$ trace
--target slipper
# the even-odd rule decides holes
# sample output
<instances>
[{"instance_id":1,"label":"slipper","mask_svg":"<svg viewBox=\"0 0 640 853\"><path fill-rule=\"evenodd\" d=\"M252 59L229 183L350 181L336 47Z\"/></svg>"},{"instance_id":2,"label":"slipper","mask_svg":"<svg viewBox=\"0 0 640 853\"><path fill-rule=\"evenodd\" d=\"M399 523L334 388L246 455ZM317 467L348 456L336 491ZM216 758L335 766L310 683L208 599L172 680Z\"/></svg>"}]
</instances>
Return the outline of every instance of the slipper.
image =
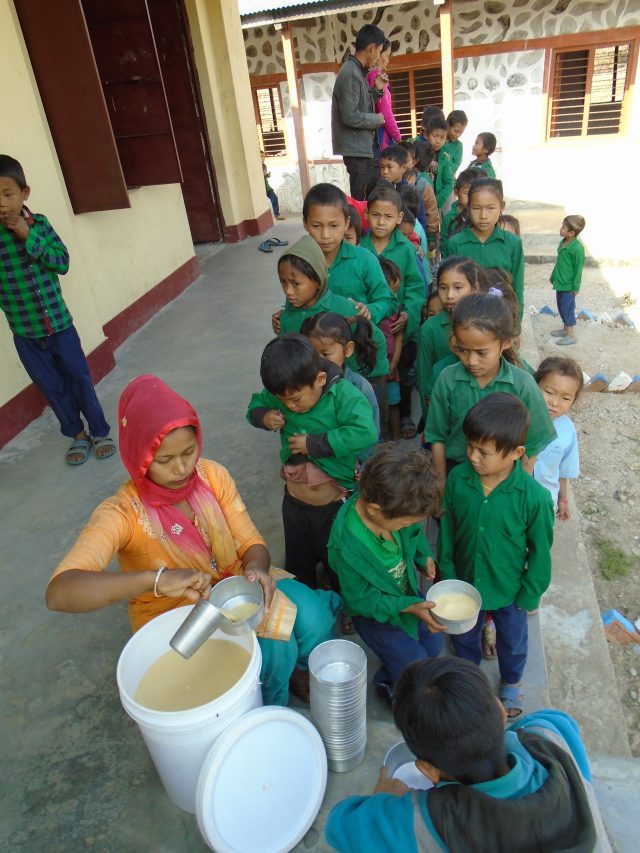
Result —
<instances>
[{"instance_id":1,"label":"slipper","mask_svg":"<svg viewBox=\"0 0 640 853\"><path fill-rule=\"evenodd\" d=\"M353 624L351 617L347 616L346 614L342 613L340 621L340 630L343 635L353 635L357 632Z\"/></svg>"},{"instance_id":2,"label":"slipper","mask_svg":"<svg viewBox=\"0 0 640 853\"><path fill-rule=\"evenodd\" d=\"M104 437L93 438L93 446L95 458L101 461L111 457L116 453L116 447L112 438L108 436ZM104 448L107 452L98 455L97 450L100 448Z\"/></svg>"},{"instance_id":3,"label":"slipper","mask_svg":"<svg viewBox=\"0 0 640 853\"><path fill-rule=\"evenodd\" d=\"M577 343L576 339L572 337L568 336L560 337L556 342L556 344L562 346L573 345Z\"/></svg>"},{"instance_id":4,"label":"slipper","mask_svg":"<svg viewBox=\"0 0 640 853\"><path fill-rule=\"evenodd\" d=\"M559 338L567 336L565 332L562 328L557 330L552 330L549 334L553 337L557 337Z\"/></svg>"},{"instance_id":5,"label":"slipper","mask_svg":"<svg viewBox=\"0 0 640 853\"><path fill-rule=\"evenodd\" d=\"M492 660L497 658L496 643L496 630L494 620L487 620L483 626L482 635L482 654L484 659Z\"/></svg>"},{"instance_id":6,"label":"slipper","mask_svg":"<svg viewBox=\"0 0 640 853\"><path fill-rule=\"evenodd\" d=\"M524 696L521 684L511 685L501 682L499 693L499 698L506 710L510 722L518 718L523 714L524 708ZM510 711L516 711L512 714L509 714Z\"/></svg>"},{"instance_id":7,"label":"slipper","mask_svg":"<svg viewBox=\"0 0 640 853\"><path fill-rule=\"evenodd\" d=\"M400 428L401 434L403 439L411 439L416 436L417 433L415 424L410 417L406 417L401 419Z\"/></svg>"},{"instance_id":8,"label":"slipper","mask_svg":"<svg viewBox=\"0 0 640 853\"><path fill-rule=\"evenodd\" d=\"M261 252L269 253L274 251L269 241L263 241L258 247Z\"/></svg>"},{"instance_id":9,"label":"slipper","mask_svg":"<svg viewBox=\"0 0 640 853\"><path fill-rule=\"evenodd\" d=\"M87 461L92 444L91 438L85 439L74 439L66 453L65 460L67 464L75 466L83 464ZM81 459L71 459L70 457L81 453Z\"/></svg>"},{"instance_id":10,"label":"slipper","mask_svg":"<svg viewBox=\"0 0 640 853\"><path fill-rule=\"evenodd\" d=\"M272 245L273 246L285 246L289 245L288 241L279 239L277 238L270 238L265 242Z\"/></svg>"}]
</instances>

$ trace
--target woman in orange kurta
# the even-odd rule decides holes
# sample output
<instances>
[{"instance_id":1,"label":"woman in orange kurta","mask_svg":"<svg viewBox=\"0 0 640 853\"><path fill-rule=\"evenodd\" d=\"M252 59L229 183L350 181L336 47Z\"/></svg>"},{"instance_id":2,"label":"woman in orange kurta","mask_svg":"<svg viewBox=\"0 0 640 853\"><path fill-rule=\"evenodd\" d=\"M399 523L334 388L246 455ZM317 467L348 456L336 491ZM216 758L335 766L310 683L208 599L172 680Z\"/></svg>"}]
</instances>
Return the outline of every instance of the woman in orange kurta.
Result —
<instances>
[{"instance_id":1,"label":"woman in orange kurta","mask_svg":"<svg viewBox=\"0 0 640 853\"><path fill-rule=\"evenodd\" d=\"M201 436L199 418L189 403L154 376L140 376L128 385L121 397L119 407L120 452L131 478L115 495L102 502L52 575L46 593L47 606L56 611L87 612L128 598L130 622L134 631L162 612L208 597L212 585L222 578L241 573L262 585L268 614L276 586L285 598L284 617L291 629L288 639L259 638L263 658L262 675L264 704L287 704L289 681L295 669L305 671L309 653L319 643L331 637L339 599L335 594L311 590L290 577L275 581L266 544L253 524L231 476L221 464L200 458ZM115 555L118 559L120 572L105 571Z\"/></svg>"}]
</instances>

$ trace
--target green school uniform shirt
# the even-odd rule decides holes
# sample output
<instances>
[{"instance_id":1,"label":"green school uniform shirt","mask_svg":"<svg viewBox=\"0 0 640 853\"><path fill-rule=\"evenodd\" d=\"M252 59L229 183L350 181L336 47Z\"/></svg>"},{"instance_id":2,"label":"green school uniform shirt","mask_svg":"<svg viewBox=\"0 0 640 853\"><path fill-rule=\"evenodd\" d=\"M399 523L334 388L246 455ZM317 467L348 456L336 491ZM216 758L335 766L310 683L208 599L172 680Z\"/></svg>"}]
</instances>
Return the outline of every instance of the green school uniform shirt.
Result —
<instances>
[{"instance_id":1,"label":"green school uniform shirt","mask_svg":"<svg viewBox=\"0 0 640 853\"><path fill-rule=\"evenodd\" d=\"M314 407L306 412L292 412L274 395L265 389L252 395L246 415L247 420L254 426L250 413L256 409L274 409L284 413L285 425L280 431L280 459L285 464L292 455L288 445L288 438L297 434L316 435L325 435L333 455L321 456L307 456L309 460L346 489L351 490L355 487L354 475L357 458L372 445L377 442L378 436L374 423L371 406L362 393L345 379L339 379L328 386Z\"/></svg>"},{"instance_id":2,"label":"green school uniform shirt","mask_svg":"<svg viewBox=\"0 0 640 853\"><path fill-rule=\"evenodd\" d=\"M444 495L439 544L439 568L442 579L461 579L471 584L481 593L483 610L493 610L515 604L524 610L532 610L538 607L542 595L549 586L551 575L551 548L553 540L554 512L552 500L547 490L522 469L518 460L509 477L485 496L479 476L468 461L453 469L447 479Z\"/></svg>"},{"instance_id":3,"label":"green school uniform shirt","mask_svg":"<svg viewBox=\"0 0 640 853\"><path fill-rule=\"evenodd\" d=\"M456 201L452 203L449 213L443 216L440 237L440 251L443 258L447 256L448 250L448 242L452 226L454 221L460 212L459 203Z\"/></svg>"},{"instance_id":4,"label":"green school uniform shirt","mask_svg":"<svg viewBox=\"0 0 640 853\"><path fill-rule=\"evenodd\" d=\"M357 512L355 505L358 495L354 494L340 509L333 524L328 546L329 564L338 575L345 612L349 615L360 615L399 627L415 639L418 635L418 617L402 612L408 606L424 600L418 591L415 563L423 567L432 553L421 525L416 523L395 533L392 542L384 542L364 525ZM400 566L403 561L406 568Z\"/></svg>"},{"instance_id":5,"label":"green school uniform shirt","mask_svg":"<svg viewBox=\"0 0 640 853\"><path fill-rule=\"evenodd\" d=\"M483 162L479 162L476 160L472 161L467 168L475 168L482 169L486 174L482 177L496 178L496 174L490 159L490 158Z\"/></svg>"},{"instance_id":6,"label":"green school uniform shirt","mask_svg":"<svg viewBox=\"0 0 640 853\"><path fill-rule=\"evenodd\" d=\"M459 358L451 352L447 356L436 362L433 366L430 382L425 383L424 390L425 396L430 399L436 380L444 369L459 362ZM519 354L522 369L523 369L532 376L535 372L534 368Z\"/></svg>"},{"instance_id":7,"label":"green school uniform shirt","mask_svg":"<svg viewBox=\"0 0 640 853\"><path fill-rule=\"evenodd\" d=\"M485 242L480 241L468 225L458 233L450 237L448 241L446 256L460 255L469 257L484 268L493 267L498 267L505 270L511 274L513 279L513 289L517 298L519 319L522 320L524 304L524 252L521 238L496 226Z\"/></svg>"},{"instance_id":8,"label":"green school uniform shirt","mask_svg":"<svg viewBox=\"0 0 640 853\"><path fill-rule=\"evenodd\" d=\"M491 393L502 392L513 394L525 404L530 413L531 423L525 444L527 457L534 457L556 438L556 432L541 393L533 377L524 370L512 365L502 357L498 375L485 387L481 389L476 380L460 362L444 369L434 384L426 424L425 437L428 442L445 444L446 458L459 462L466 460L466 441L462 427L465 416L478 401Z\"/></svg>"},{"instance_id":9,"label":"green school uniform shirt","mask_svg":"<svg viewBox=\"0 0 640 853\"><path fill-rule=\"evenodd\" d=\"M423 402L431 396L425 390L433 385L432 376L434 364L450 355L449 340L451 333L450 313L445 310L428 319L421 327L418 334L416 366L417 374L417 385L425 414L427 410Z\"/></svg>"},{"instance_id":10,"label":"green school uniform shirt","mask_svg":"<svg viewBox=\"0 0 640 853\"><path fill-rule=\"evenodd\" d=\"M389 287L379 264L366 249L350 244L343 240L336 257L328 269L328 286L334 293L366 304L370 311L372 323L377 325L384 319L392 315L397 309L397 299Z\"/></svg>"},{"instance_id":11,"label":"green school uniform shirt","mask_svg":"<svg viewBox=\"0 0 640 853\"><path fill-rule=\"evenodd\" d=\"M447 140L444 145L442 150L446 152L449 156L451 161L452 169L454 177L461 164L463 156L463 147L462 142L459 140L451 141Z\"/></svg>"},{"instance_id":12,"label":"green school uniform shirt","mask_svg":"<svg viewBox=\"0 0 640 853\"><path fill-rule=\"evenodd\" d=\"M322 312L332 312L347 318L355 316L356 312L353 302L346 298L328 289L318 300L314 305L307 308L294 308L287 302L280 316L280 334L295 332L299 333L305 319ZM383 333L376 325L372 324L372 337L377 349L376 363L370 373L363 373L353 355L345 362L354 372L366 375L368 379L387 375L389 371L389 365L386 350L386 340Z\"/></svg>"},{"instance_id":13,"label":"green school uniform shirt","mask_svg":"<svg viewBox=\"0 0 640 853\"><path fill-rule=\"evenodd\" d=\"M438 166L435 182L434 190L438 207L440 209L444 206L453 192L455 181L455 172L451 158L444 146L436 155Z\"/></svg>"},{"instance_id":14,"label":"green school uniform shirt","mask_svg":"<svg viewBox=\"0 0 640 853\"><path fill-rule=\"evenodd\" d=\"M552 272L550 280L554 290L564 292L579 292L581 284L581 280L585 257L584 247L578 239L573 239L566 245L562 239L558 246L556 263Z\"/></svg>"},{"instance_id":15,"label":"green school uniform shirt","mask_svg":"<svg viewBox=\"0 0 640 853\"><path fill-rule=\"evenodd\" d=\"M399 305L408 313L408 319L403 338L405 342L415 339L420 323L422 306L425 298L425 286L418 268L415 248L401 233L397 226L392 233L388 244L383 251L380 256L396 263L402 273L402 283L397 295ZM369 232L361 241L361 247L368 250L379 258Z\"/></svg>"}]
</instances>

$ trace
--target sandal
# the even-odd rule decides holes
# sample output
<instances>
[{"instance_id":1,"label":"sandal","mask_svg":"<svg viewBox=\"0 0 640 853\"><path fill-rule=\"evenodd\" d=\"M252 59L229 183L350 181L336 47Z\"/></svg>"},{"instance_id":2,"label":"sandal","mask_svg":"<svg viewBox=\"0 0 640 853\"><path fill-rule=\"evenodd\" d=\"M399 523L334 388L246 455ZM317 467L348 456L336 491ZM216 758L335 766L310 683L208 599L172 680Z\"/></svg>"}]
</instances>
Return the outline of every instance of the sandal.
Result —
<instances>
[{"instance_id":1,"label":"sandal","mask_svg":"<svg viewBox=\"0 0 640 853\"><path fill-rule=\"evenodd\" d=\"M501 682L499 693L499 698L506 710L509 721L513 721L521 716L524 710L524 696L521 684L511 685ZM512 711L515 713L510 713Z\"/></svg>"},{"instance_id":2,"label":"sandal","mask_svg":"<svg viewBox=\"0 0 640 853\"><path fill-rule=\"evenodd\" d=\"M342 614L340 620L340 630L343 635L353 635L357 632L353 624L351 617L343 613Z\"/></svg>"},{"instance_id":3,"label":"sandal","mask_svg":"<svg viewBox=\"0 0 640 853\"><path fill-rule=\"evenodd\" d=\"M482 635L482 653L484 659L491 660L497 658L496 643L496 630L494 620L487 620L483 626Z\"/></svg>"},{"instance_id":4,"label":"sandal","mask_svg":"<svg viewBox=\"0 0 640 853\"><path fill-rule=\"evenodd\" d=\"M66 453L65 458L65 462L69 465L75 466L84 464L88 459L92 443L92 439L88 437L83 439L74 439ZM73 459L72 456L76 456L80 455L81 459Z\"/></svg>"},{"instance_id":5,"label":"sandal","mask_svg":"<svg viewBox=\"0 0 640 853\"><path fill-rule=\"evenodd\" d=\"M265 242L260 243L258 247L260 251L265 253L269 253L273 252L272 244L268 241L263 241Z\"/></svg>"},{"instance_id":6,"label":"sandal","mask_svg":"<svg viewBox=\"0 0 640 853\"><path fill-rule=\"evenodd\" d=\"M407 440L415 437L417 433L416 427L414 423L410 417L406 417L401 419L400 429L402 438Z\"/></svg>"},{"instance_id":7,"label":"sandal","mask_svg":"<svg viewBox=\"0 0 640 853\"><path fill-rule=\"evenodd\" d=\"M288 241L279 239L277 238L269 238L266 242L272 245L273 246L285 246L289 245Z\"/></svg>"},{"instance_id":8,"label":"sandal","mask_svg":"<svg viewBox=\"0 0 640 853\"><path fill-rule=\"evenodd\" d=\"M295 668L293 671L289 681L289 691L301 701L306 704L310 704L310 685L309 672Z\"/></svg>"},{"instance_id":9,"label":"sandal","mask_svg":"<svg viewBox=\"0 0 640 853\"><path fill-rule=\"evenodd\" d=\"M112 438L108 436L104 437L92 438L95 459L102 460L112 457L116 452L116 447ZM102 449L106 452L98 453L98 449Z\"/></svg>"}]
</instances>

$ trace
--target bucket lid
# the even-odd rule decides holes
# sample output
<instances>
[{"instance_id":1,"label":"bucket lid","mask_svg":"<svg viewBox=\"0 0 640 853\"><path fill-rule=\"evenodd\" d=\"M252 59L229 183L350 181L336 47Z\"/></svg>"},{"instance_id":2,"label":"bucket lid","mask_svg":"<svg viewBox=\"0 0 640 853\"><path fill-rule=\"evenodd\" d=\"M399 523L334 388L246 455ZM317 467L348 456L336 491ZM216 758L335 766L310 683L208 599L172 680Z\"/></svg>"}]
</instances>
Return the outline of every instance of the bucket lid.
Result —
<instances>
[{"instance_id":1,"label":"bucket lid","mask_svg":"<svg viewBox=\"0 0 640 853\"><path fill-rule=\"evenodd\" d=\"M322 740L313 725L299 713L285 707L267 706L250 711L222 732L209 751L200 772L196 793L196 811L199 828L207 844L218 853L287 853L300 841L311 826L322 804L327 780L327 760Z\"/></svg>"}]
</instances>

